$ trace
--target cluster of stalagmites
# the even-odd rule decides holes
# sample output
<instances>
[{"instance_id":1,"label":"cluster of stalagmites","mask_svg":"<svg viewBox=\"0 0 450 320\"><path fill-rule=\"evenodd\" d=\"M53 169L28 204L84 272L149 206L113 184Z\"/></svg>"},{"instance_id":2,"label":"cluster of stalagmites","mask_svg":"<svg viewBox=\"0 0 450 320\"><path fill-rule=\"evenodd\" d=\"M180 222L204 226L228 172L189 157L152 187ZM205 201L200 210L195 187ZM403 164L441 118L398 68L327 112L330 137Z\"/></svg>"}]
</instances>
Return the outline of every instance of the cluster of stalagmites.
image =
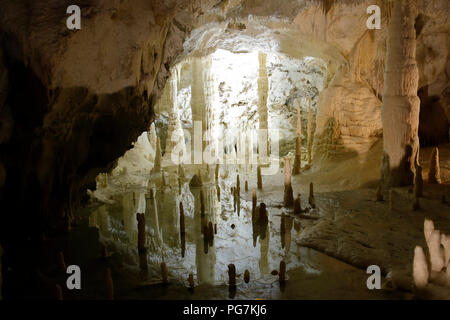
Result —
<instances>
[{"instance_id":1,"label":"cluster of stalagmites","mask_svg":"<svg viewBox=\"0 0 450 320\"><path fill-rule=\"evenodd\" d=\"M413 194L412 209L414 211L420 210L421 208L419 197L420 198L424 196L423 191L423 187L422 166L416 164L416 170L413 182L414 182L412 193ZM440 174L439 155L439 151L437 147L435 147L432 152L430 158L430 164L428 176L428 184L440 184L441 182ZM389 192L389 209L394 211L394 200L395 194L394 190L390 189ZM376 201L384 201L382 187L378 186L376 193ZM445 203L445 195L442 195L442 202Z\"/></svg>"},{"instance_id":2,"label":"cluster of stalagmites","mask_svg":"<svg viewBox=\"0 0 450 320\"><path fill-rule=\"evenodd\" d=\"M433 221L425 218L424 225L424 234L428 250L428 255L425 254L424 249L420 246L416 246L414 251L413 270L413 275L415 287L418 290L424 290L430 282L437 285L450 287L450 236L446 235L435 229Z\"/></svg>"}]
</instances>

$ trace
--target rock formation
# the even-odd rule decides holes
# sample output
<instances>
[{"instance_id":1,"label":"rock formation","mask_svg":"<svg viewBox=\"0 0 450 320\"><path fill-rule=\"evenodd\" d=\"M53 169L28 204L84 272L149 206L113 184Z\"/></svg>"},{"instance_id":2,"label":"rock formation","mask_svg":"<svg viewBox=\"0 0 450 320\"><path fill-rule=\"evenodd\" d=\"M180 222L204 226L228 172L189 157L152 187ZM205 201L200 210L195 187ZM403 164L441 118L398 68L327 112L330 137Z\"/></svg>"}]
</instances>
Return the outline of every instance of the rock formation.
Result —
<instances>
[{"instance_id":1,"label":"rock formation","mask_svg":"<svg viewBox=\"0 0 450 320\"><path fill-rule=\"evenodd\" d=\"M428 178L428 183L433 184L440 184L441 182L440 172L439 157L439 152L438 148L433 148L433 150L430 157L430 164Z\"/></svg>"},{"instance_id":2,"label":"rock formation","mask_svg":"<svg viewBox=\"0 0 450 320\"><path fill-rule=\"evenodd\" d=\"M287 207L292 207L294 203L293 188L292 190L291 179L291 175L290 162L288 158L285 159L284 176L284 206Z\"/></svg>"}]
</instances>

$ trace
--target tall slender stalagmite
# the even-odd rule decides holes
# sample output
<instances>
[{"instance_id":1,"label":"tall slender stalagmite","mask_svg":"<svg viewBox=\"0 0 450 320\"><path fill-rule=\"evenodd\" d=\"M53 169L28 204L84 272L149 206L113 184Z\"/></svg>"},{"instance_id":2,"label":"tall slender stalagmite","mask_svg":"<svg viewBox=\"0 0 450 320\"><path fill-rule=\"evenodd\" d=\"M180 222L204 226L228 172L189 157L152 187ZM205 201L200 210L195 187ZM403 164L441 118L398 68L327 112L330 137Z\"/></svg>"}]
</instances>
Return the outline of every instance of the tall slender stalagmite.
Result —
<instances>
[{"instance_id":1,"label":"tall slender stalagmite","mask_svg":"<svg viewBox=\"0 0 450 320\"><path fill-rule=\"evenodd\" d=\"M387 50L384 82L384 89L382 114L384 150L382 165L382 178L384 183L390 186L412 185L418 163L419 145L418 130L419 120L420 100L417 95L419 74L416 62L416 41L415 20L417 13L416 0L398 0L394 2L394 6L388 29Z\"/></svg>"},{"instance_id":2,"label":"tall slender stalagmite","mask_svg":"<svg viewBox=\"0 0 450 320\"><path fill-rule=\"evenodd\" d=\"M257 167L257 187L258 189L262 189L262 181L261 168L259 164Z\"/></svg>"},{"instance_id":3,"label":"tall slender stalagmite","mask_svg":"<svg viewBox=\"0 0 450 320\"><path fill-rule=\"evenodd\" d=\"M296 153L294 161L294 165L292 174L295 175L299 174L301 169L301 136L302 132L301 123L301 105L300 101L297 100L297 128L296 149Z\"/></svg>"},{"instance_id":4,"label":"tall slender stalagmite","mask_svg":"<svg viewBox=\"0 0 450 320\"><path fill-rule=\"evenodd\" d=\"M268 141L268 110L267 106L268 94L268 83L267 60L267 55L260 52L258 57L259 61L258 89L258 106L259 124L258 143L259 155L260 159L263 158L269 154Z\"/></svg>"},{"instance_id":5,"label":"tall slender stalagmite","mask_svg":"<svg viewBox=\"0 0 450 320\"><path fill-rule=\"evenodd\" d=\"M294 203L293 188L292 190L291 180L291 176L290 161L287 157L285 160L284 185L285 189L284 190L284 205L287 207L292 207Z\"/></svg>"},{"instance_id":6,"label":"tall slender stalagmite","mask_svg":"<svg viewBox=\"0 0 450 320\"><path fill-rule=\"evenodd\" d=\"M313 140L312 133L312 113L311 102L311 98L309 98L308 103L308 111L307 130L307 160L309 165L311 164L312 160L312 144Z\"/></svg>"},{"instance_id":7,"label":"tall slender stalagmite","mask_svg":"<svg viewBox=\"0 0 450 320\"><path fill-rule=\"evenodd\" d=\"M430 164L428 178L428 183L433 184L440 184L441 182L440 174L439 155L439 151L437 147L434 147L430 157Z\"/></svg>"},{"instance_id":8,"label":"tall slender stalagmite","mask_svg":"<svg viewBox=\"0 0 450 320\"><path fill-rule=\"evenodd\" d=\"M161 169L161 158L162 160L161 147L160 139L161 138L157 137L156 146L156 151L155 155L154 166L152 170L152 173L160 173Z\"/></svg>"}]
</instances>

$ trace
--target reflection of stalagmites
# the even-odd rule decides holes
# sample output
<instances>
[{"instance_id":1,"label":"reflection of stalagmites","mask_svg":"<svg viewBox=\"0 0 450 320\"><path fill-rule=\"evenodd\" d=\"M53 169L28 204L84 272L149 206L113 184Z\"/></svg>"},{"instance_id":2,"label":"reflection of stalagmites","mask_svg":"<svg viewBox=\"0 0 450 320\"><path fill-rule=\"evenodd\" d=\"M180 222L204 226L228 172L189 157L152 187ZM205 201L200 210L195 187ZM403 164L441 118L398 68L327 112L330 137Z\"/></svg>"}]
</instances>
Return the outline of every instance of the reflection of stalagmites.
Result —
<instances>
[{"instance_id":1,"label":"reflection of stalagmites","mask_svg":"<svg viewBox=\"0 0 450 320\"><path fill-rule=\"evenodd\" d=\"M254 218L255 213L256 215L257 198L256 191L254 188L252 191L252 218Z\"/></svg>"},{"instance_id":2,"label":"reflection of stalagmites","mask_svg":"<svg viewBox=\"0 0 450 320\"><path fill-rule=\"evenodd\" d=\"M245 192L248 192L248 181L245 181Z\"/></svg>"},{"instance_id":3,"label":"reflection of stalagmites","mask_svg":"<svg viewBox=\"0 0 450 320\"><path fill-rule=\"evenodd\" d=\"M281 216L280 223L280 227L281 245L284 250L285 245L286 233L286 219L285 214L283 211Z\"/></svg>"},{"instance_id":4,"label":"reflection of stalagmites","mask_svg":"<svg viewBox=\"0 0 450 320\"><path fill-rule=\"evenodd\" d=\"M430 252L431 271L440 272L444 267L444 258L442 254L441 247L441 236L439 230L433 230L430 236L428 244L429 254Z\"/></svg>"},{"instance_id":5,"label":"reflection of stalagmites","mask_svg":"<svg viewBox=\"0 0 450 320\"><path fill-rule=\"evenodd\" d=\"M181 164L179 164L178 167L178 174L180 178L184 178L185 177L185 173L183 168Z\"/></svg>"},{"instance_id":6,"label":"reflection of stalagmites","mask_svg":"<svg viewBox=\"0 0 450 320\"><path fill-rule=\"evenodd\" d=\"M239 195L240 194L239 190L240 192L240 178L238 173L236 180L236 188L238 192L237 194Z\"/></svg>"},{"instance_id":7,"label":"reflection of stalagmites","mask_svg":"<svg viewBox=\"0 0 450 320\"><path fill-rule=\"evenodd\" d=\"M245 283L249 283L250 279L250 275L249 270L246 269L244 273L244 279Z\"/></svg>"},{"instance_id":8,"label":"reflection of stalagmites","mask_svg":"<svg viewBox=\"0 0 450 320\"><path fill-rule=\"evenodd\" d=\"M217 223L215 223L214 226L214 234L217 234Z\"/></svg>"},{"instance_id":9,"label":"reflection of stalagmites","mask_svg":"<svg viewBox=\"0 0 450 320\"><path fill-rule=\"evenodd\" d=\"M279 276L279 281L280 283L284 283L285 281L286 265L285 261L282 260L280 263Z\"/></svg>"},{"instance_id":10,"label":"reflection of stalagmites","mask_svg":"<svg viewBox=\"0 0 450 320\"><path fill-rule=\"evenodd\" d=\"M301 207L301 197L300 192L295 200L294 205L294 214L298 214L302 213L303 209Z\"/></svg>"},{"instance_id":11,"label":"reflection of stalagmites","mask_svg":"<svg viewBox=\"0 0 450 320\"><path fill-rule=\"evenodd\" d=\"M167 267L165 262L162 262L161 265L161 272L162 280L163 284L167 284L168 282L168 272Z\"/></svg>"},{"instance_id":12,"label":"reflection of stalagmites","mask_svg":"<svg viewBox=\"0 0 450 320\"><path fill-rule=\"evenodd\" d=\"M415 197L422 197L423 195L423 185L422 172L422 168L421 166L417 166L414 181L414 193Z\"/></svg>"},{"instance_id":13,"label":"reflection of stalagmites","mask_svg":"<svg viewBox=\"0 0 450 320\"><path fill-rule=\"evenodd\" d=\"M59 251L57 257L57 261L58 269L63 272L67 271L66 270L66 265L63 252Z\"/></svg>"},{"instance_id":14,"label":"reflection of stalagmites","mask_svg":"<svg viewBox=\"0 0 450 320\"><path fill-rule=\"evenodd\" d=\"M209 246L212 246L213 245L214 237L214 230L212 222L209 222L208 225L208 232L207 234L208 238Z\"/></svg>"},{"instance_id":15,"label":"reflection of stalagmites","mask_svg":"<svg viewBox=\"0 0 450 320\"><path fill-rule=\"evenodd\" d=\"M383 196L381 186L378 186L376 192L376 201L383 201Z\"/></svg>"},{"instance_id":16,"label":"reflection of stalagmites","mask_svg":"<svg viewBox=\"0 0 450 320\"><path fill-rule=\"evenodd\" d=\"M194 277L193 273L190 273L188 278L188 282L190 289L194 289L195 286Z\"/></svg>"},{"instance_id":17,"label":"reflection of stalagmites","mask_svg":"<svg viewBox=\"0 0 450 320\"><path fill-rule=\"evenodd\" d=\"M201 177L197 175L194 175L191 180L189 184L190 188L198 188L202 187L203 184L202 183Z\"/></svg>"},{"instance_id":18,"label":"reflection of stalagmites","mask_svg":"<svg viewBox=\"0 0 450 320\"><path fill-rule=\"evenodd\" d=\"M258 224L259 230L258 235L259 233L260 238L264 240L266 237L267 228L268 222L268 217L266 207L267 206L263 203L261 203L259 207L258 220Z\"/></svg>"},{"instance_id":19,"label":"reflection of stalagmites","mask_svg":"<svg viewBox=\"0 0 450 320\"><path fill-rule=\"evenodd\" d=\"M180 234L182 257L186 256L185 255L185 219L184 210L182 202L181 201L179 205L180 207Z\"/></svg>"},{"instance_id":20,"label":"reflection of stalagmites","mask_svg":"<svg viewBox=\"0 0 450 320\"><path fill-rule=\"evenodd\" d=\"M217 192L217 196L219 203L221 200L221 191L219 186L217 184L216 188Z\"/></svg>"},{"instance_id":21,"label":"reflection of stalagmites","mask_svg":"<svg viewBox=\"0 0 450 320\"><path fill-rule=\"evenodd\" d=\"M215 181L218 182L219 174L219 164L216 164L215 171Z\"/></svg>"},{"instance_id":22,"label":"reflection of stalagmites","mask_svg":"<svg viewBox=\"0 0 450 320\"><path fill-rule=\"evenodd\" d=\"M257 167L257 187L258 189L262 189L263 188L262 185L262 183L261 168L259 164Z\"/></svg>"},{"instance_id":23,"label":"reflection of stalagmites","mask_svg":"<svg viewBox=\"0 0 450 320\"><path fill-rule=\"evenodd\" d=\"M161 170L161 161L162 157L161 150L160 138L158 137L157 136L156 147L154 165L152 171L152 173L159 173Z\"/></svg>"},{"instance_id":24,"label":"reflection of stalagmites","mask_svg":"<svg viewBox=\"0 0 450 320\"><path fill-rule=\"evenodd\" d=\"M162 170L161 173L161 188L165 188L166 187L165 174L164 170Z\"/></svg>"},{"instance_id":25,"label":"reflection of stalagmites","mask_svg":"<svg viewBox=\"0 0 450 320\"><path fill-rule=\"evenodd\" d=\"M229 264L228 267L229 285L230 286L236 286L236 268L234 264Z\"/></svg>"},{"instance_id":26,"label":"reflection of stalagmites","mask_svg":"<svg viewBox=\"0 0 450 320\"><path fill-rule=\"evenodd\" d=\"M106 298L108 300L113 300L114 298L114 289L112 277L110 268L106 268L105 272L105 276L104 281L105 279Z\"/></svg>"},{"instance_id":27,"label":"reflection of stalagmites","mask_svg":"<svg viewBox=\"0 0 450 320\"><path fill-rule=\"evenodd\" d=\"M178 177L178 186L179 194L181 194L182 188L182 178L180 177Z\"/></svg>"},{"instance_id":28,"label":"reflection of stalagmites","mask_svg":"<svg viewBox=\"0 0 450 320\"><path fill-rule=\"evenodd\" d=\"M200 191L200 202L201 216L204 216L205 214L205 205L204 192L202 188Z\"/></svg>"},{"instance_id":29,"label":"reflection of stalagmites","mask_svg":"<svg viewBox=\"0 0 450 320\"><path fill-rule=\"evenodd\" d=\"M309 191L309 198L308 200L311 207L311 208L315 208L316 207L314 195L313 183L311 181Z\"/></svg>"},{"instance_id":30,"label":"reflection of stalagmites","mask_svg":"<svg viewBox=\"0 0 450 320\"><path fill-rule=\"evenodd\" d=\"M293 189L292 190L291 179L291 174L290 163L289 159L285 159L285 165L284 170L285 168L284 185L285 189L284 190L284 205L287 207L292 207L294 202Z\"/></svg>"},{"instance_id":31,"label":"reflection of stalagmites","mask_svg":"<svg viewBox=\"0 0 450 320\"><path fill-rule=\"evenodd\" d=\"M137 212L136 217L138 224L138 251L141 252L145 247L145 214L143 213L138 213Z\"/></svg>"},{"instance_id":32,"label":"reflection of stalagmites","mask_svg":"<svg viewBox=\"0 0 450 320\"><path fill-rule=\"evenodd\" d=\"M439 151L437 147L435 147L432 152L430 158L430 163L428 179L428 183L433 184L440 184L441 182L440 174L439 157Z\"/></svg>"},{"instance_id":33,"label":"reflection of stalagmites","mask_svg":"<svg viewBox=\"0 0 450 320\"><path fill-rule=\"evenodd\" d=\"M413 275L415 286L418 289L422 289L426 287L428 283L429 273L425 254L422 247L418 246L416 246L414 251L413 270Z\"/></svg>"}]
</instances>

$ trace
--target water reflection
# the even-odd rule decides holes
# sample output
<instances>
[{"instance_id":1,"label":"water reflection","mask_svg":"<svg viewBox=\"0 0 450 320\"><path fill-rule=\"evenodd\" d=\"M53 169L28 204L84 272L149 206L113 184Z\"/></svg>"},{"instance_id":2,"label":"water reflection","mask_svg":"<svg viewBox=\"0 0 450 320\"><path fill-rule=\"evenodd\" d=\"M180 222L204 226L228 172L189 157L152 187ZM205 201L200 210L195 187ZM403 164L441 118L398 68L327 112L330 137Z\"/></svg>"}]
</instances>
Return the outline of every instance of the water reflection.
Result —
<instances>
[{"instance_id":1,"label":"water reflection","mask_svg":"<svg viewBox=\"0 0 450 320\"><path fill-rule=\"evenodd\" d=\"M265 203L259 203L255 210L252 202L246 201L252 191L241 190L236 184L238 180L236 174L230 174L216 184L210 177L211 173L204 173L201 179L205 181L201 188L189 187L189 180L168 174L166 186L156 183L150 179L148 188L140 188L124 193L118 193L113 196L115 203L102 205L91 215L90 224L97 226L103 239L112 241L123 252L127 252L127 263L138 266L143 264L139 257L138 244L145 242L147 264L151 265L148 275L151 279L160 277L159 268L162 261L167 265L170 279L185 283L190 273L194 273L196 284L228 284L228 264L235 264L238 284L243 281L244 270L248 269L252 281L274 281L270 274L271 270L278 269L281 260L286 260L288 270L299 266L302 262L297 259L290 259L291 255L295 256L297 252L291 252L291 232L293 221L276 208L266 208ZM137 214L142 214L145 219L145 236L139 240Z\"/></svg>"}]
</instances>

